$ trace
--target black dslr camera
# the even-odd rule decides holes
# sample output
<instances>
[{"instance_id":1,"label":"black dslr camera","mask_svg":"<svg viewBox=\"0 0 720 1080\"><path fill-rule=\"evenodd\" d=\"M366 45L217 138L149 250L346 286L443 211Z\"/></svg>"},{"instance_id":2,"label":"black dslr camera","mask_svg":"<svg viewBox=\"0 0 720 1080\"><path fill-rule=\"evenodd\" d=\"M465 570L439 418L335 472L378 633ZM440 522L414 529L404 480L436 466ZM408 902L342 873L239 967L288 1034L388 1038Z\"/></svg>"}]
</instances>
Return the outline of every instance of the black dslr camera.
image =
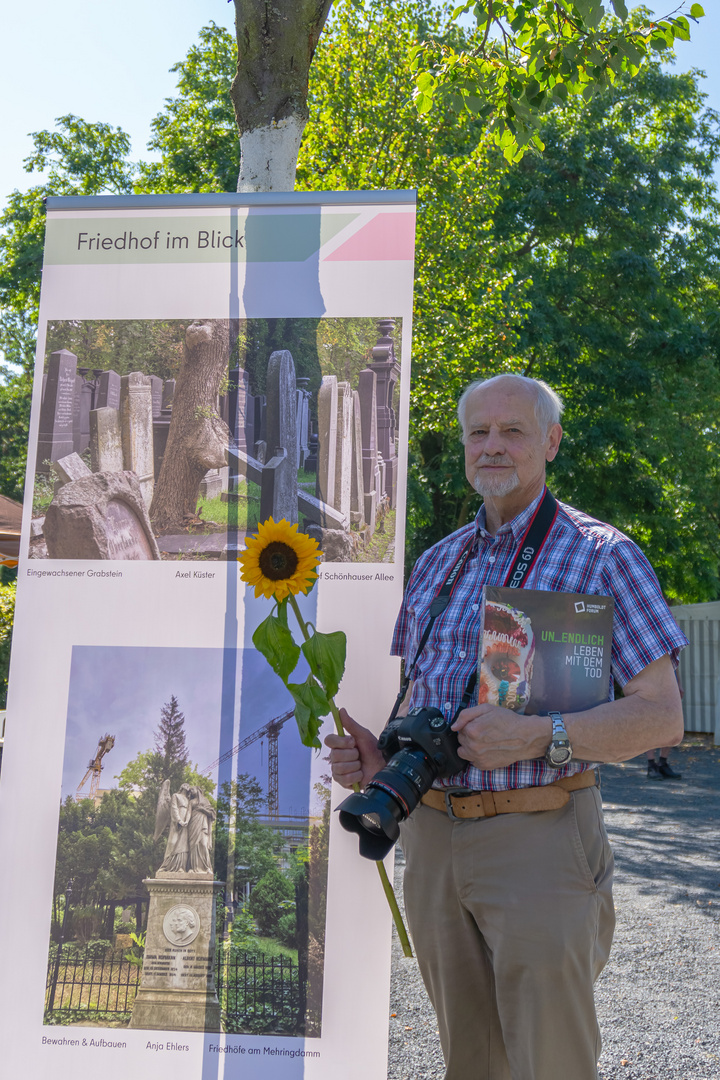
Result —
<instances>
[{"instance_id":1,"label":"black dslr camera","mask_svg":"<svg viewBox=\"0 0 720 1080\"><path fill-rule=\"evenodd\" d=\"M447 777L464 769L469 763L458 756L458 737L450 728L455 718L448 720L436 707L411 709L406 716L391 720L378 738L378 746L388 764L376 774L363 793L352 793L339 807L340 824L347 830L358 833L360 855L375 861L385 858L399 836L399 824L409 816L437 777Z\"/></svg>"}]
</instances>

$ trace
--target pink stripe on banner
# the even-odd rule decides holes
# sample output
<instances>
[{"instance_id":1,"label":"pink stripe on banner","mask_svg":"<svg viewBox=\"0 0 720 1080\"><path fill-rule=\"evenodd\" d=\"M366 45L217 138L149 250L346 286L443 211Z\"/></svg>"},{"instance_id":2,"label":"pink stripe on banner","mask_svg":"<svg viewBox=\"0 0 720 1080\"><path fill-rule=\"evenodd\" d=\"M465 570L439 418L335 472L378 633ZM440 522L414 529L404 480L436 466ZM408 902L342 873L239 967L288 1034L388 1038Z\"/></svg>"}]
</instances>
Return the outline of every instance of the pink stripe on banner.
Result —
<instances>
[{"instance_id":1,"label":"pink stripe on banner","mask_svg":"<svg viewBox=\"0 0 720 1080\"><path fill-rule=\"evenodd\" d=\"M381 212L331 254L323 261L383 261L394 260L411 261L414 257L415 215L410 213Z\"/></svg>"}]
</instances>

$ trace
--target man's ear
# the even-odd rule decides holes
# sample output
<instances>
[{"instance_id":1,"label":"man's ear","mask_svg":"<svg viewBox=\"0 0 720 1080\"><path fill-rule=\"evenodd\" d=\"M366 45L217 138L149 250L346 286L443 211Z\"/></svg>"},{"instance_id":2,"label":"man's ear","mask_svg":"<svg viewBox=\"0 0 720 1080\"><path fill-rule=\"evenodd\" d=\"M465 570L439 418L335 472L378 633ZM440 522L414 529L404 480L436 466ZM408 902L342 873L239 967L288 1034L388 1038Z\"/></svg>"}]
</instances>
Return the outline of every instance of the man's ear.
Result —
<instances>
[{"instance_id":1,"label":"man's ear","mask_svg":"<svg viewBox=\"0 0 720 1080\"><path fill-rule=\"evenodd\" d=\"M558 423L551 425L547 440L546 461L550 462L554 460L558 452L563 433L561 425Z\"/></svg>"}]
</instances>

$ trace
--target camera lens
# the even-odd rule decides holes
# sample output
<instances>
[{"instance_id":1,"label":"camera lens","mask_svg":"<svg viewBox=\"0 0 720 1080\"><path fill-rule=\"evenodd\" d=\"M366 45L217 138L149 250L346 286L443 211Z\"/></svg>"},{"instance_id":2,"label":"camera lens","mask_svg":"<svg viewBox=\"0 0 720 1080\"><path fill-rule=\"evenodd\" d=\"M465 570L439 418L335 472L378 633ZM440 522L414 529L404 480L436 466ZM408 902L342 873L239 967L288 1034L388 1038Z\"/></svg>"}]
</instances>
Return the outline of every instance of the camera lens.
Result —
<instances>
[{"instance_id":1,"label":"camera lens","mask_svg":"<svg viewBox=\"0 0 720 1080\"><path fill-rule=\"evenodd\" d=\"M359 854L375 861L382 859L387 855L399 836L399 824L411 814L437 775L437 770L424 751L407 749L394 755L388 765L377 773L364 792L351 795L339 807L340 824L347 830L359 834Z\"/></svg>"},{"instance_id":2,"label":"camera lens","mask_svg":"<svg viewBox=\"0 0 720 1080\"><path fill-rule=\"evenodd\" d=\"M382 828L380 818L377 813L365 813L361 815L361 819L363 826L371 832L380 833L382 832Z\"/></svg>"}]
</instances>

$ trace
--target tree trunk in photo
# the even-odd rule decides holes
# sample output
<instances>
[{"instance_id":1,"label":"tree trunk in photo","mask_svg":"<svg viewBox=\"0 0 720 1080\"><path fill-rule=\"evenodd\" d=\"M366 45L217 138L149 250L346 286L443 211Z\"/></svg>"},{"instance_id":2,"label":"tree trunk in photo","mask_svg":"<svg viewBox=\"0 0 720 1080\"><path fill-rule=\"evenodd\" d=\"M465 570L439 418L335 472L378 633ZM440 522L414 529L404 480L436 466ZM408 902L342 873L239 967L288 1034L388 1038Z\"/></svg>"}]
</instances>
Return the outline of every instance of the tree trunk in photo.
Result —
<instances>
[{"instance_id":1,"label":"tree trunk in photo","mask_svg":"<svg viewBox=\"0 0 720 1080\"><path fill-rule=\"evenodd\" d=\"M217 410L220 384L227 371L231 345L230 322L221 320L192 323L186 330L183 365L177 379L172 408L172 414L166 447L150 510L151 521L158 535L188 526L195 519L200 482L208 470L223 467L226 463L226 452L230 436L227 426L221 419Z\"/></svg>"},{"instance_id":2,"label":"tree trunk in photo","mask_svg":"<svg viewBox=\"0 0 720 1080\"><path fill-rule=\"evenodd\" d=\"M241 160L237 191L244 192L293 190L298 153L303 132L308 118L307 99L309 70L318 41L333 0L235 0L238 53L237 72L230 91L240 135Z\"/></svg>"}]
</instances>

